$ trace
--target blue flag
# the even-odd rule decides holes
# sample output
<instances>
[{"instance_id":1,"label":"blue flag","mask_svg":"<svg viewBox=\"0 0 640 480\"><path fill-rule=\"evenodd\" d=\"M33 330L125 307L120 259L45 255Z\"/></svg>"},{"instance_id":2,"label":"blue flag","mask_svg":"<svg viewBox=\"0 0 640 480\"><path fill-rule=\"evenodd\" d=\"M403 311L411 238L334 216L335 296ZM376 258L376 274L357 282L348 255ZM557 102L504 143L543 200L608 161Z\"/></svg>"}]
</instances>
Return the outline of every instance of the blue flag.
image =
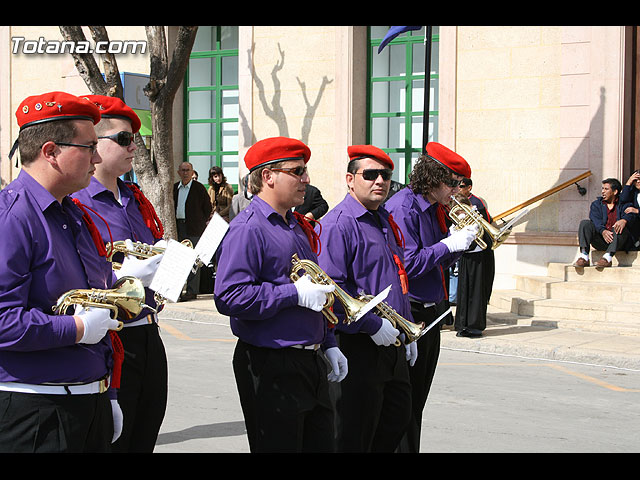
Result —
<instances>
[{"instance_id":1,"label":"blue flag","mask_svg":"<svg viewBox=\"0 0 640 480\"><path fill-rule=\"evenodd\" d=\"M418 30L422 28L422 26L391 26L388 31L380 45L379 44L378 53L380 53L384 47L396 37L402 33L413 30Z\"/></svg>"}]
</instances>

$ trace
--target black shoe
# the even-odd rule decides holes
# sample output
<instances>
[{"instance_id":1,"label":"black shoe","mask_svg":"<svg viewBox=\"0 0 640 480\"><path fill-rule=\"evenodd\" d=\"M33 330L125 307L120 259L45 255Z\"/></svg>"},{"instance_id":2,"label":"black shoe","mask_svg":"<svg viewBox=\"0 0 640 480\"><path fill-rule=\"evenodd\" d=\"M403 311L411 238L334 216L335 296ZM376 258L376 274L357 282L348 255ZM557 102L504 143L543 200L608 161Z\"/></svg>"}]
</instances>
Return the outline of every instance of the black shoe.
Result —
<instances>
[{"instance_id":1,"label":"black shoe","mask_svg":"<svg viewBox=\"0 0 640 480\"><path fill-rule=\"evenodd\" d=\"M474 332L464 329L459 331L458 331L456 335L457 337L461 337L478 338L482 336L482 332Z\"/></svg>"},{"instance_id":2,"label":"black shoe","mask_svg":"<svg viewBox=\"0 0 640 480\"><path fill-rule=\"evenodd\" d=\"M181 295L179 299L179 302L183 302L197 299L197 295L193 293L186 293L182 295Z\"/></svg>"}]
</instances>

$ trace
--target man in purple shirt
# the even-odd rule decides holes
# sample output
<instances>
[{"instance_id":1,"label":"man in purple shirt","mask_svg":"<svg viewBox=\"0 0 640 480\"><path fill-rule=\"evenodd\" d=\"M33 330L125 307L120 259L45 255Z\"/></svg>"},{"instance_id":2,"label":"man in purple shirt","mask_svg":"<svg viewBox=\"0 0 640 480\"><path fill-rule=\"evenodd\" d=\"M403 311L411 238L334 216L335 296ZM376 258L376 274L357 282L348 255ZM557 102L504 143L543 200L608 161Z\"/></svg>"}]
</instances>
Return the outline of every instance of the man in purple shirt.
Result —
<instances>
[{"instance_id":1,"label":"man in purple shirt","mask_svg":"<svg viewBox=\"0 0 640 480\"><path fill-rule=\"evenodd\" d=\"M0 452L107 452L116 432L113 426L121 415L112 389L106 390L114 362L111 338L106 332L117 328L117 321L111 318L110 310L102 308L79 309L82 313L54 315L51 308L63 293L73 289L109 289L114 279L109 262L100 255L80 210L67 195L87 186L100 159L96 152L97 140L93 125L101 119L98 108L86 100L59 91L25 98L15 113L20 127L18 142L22 169L17 178L0 192L0 306Z\"/></svg>"},{"instance_id":2,"label":"man in purple shirt","mask_svg":"<svg viewBox=\"0 0 640 480\"><path fill-rule=\"evenodd\" d=\"M427 144L426 153L420 156L410 175L410 184L395 195L384 205L391 213L405 236L405 268L409 278L409 294L414 321L423 322L428 327L439 317L438 305L445 299L444 270L454 263L475 238L476 227L466 227L449 236L447 225L445 221L445 207L449 205L451 196L459 192L459 184L463 177L470 177L471 171L465 159L439 143L431 142ZM399 452L419 452L422 414L436 368L440 346L440 327L436 324L418 340L418 360L410 369L412 392L412 420L399 448Z\"/></svg>"},{"instance_id":3,"label":"man in purple shirt","mask_svg":"<svg viewBox=\"0 0 640 480\"><path fill-rule=\"evenodd\" d=\"M163 228L151 204L136 185L122 181L119 177L130 171L136 147L133 139L142 124L136 113L119 98L99 95L90 95L84 97L97 105L101 113L101 120L95 127L98 137L98 152L102 158L88 187L72 195L105 219L109 227L94 215L93 219L105 243L126 240L153 245L162 240ZM120 387L118 391L118 402L123 412L123 432L113 446L114 452L123 453L128 452L149 453L153 451L166 409L168 384L166 352L159 333L157 313L145 307L138 316L125 322L123 330L118 333L125 351ZM121 253L114 255L114 260L123 264L119 274L126 273L131 264L146 269L145 276L138 270L135 275L142 280L144 286L148 286L162 257L158 255L145 260L138 260L134 257L123 259ZM145 304L155 308L154 292L146 288Z\"/></svg>"},{"instance_id":4,"label":"man in purple shirt","mask_svg":"<svg viewBox=\"0 0 640 480\"><path fill-rule=\"evenodd\" d=\"M325 452L334 450L334 419L328 380L340 382L347 372L346 360L336 345L334 335L321 311L334 286L316 285L305 275L293 283L290 277L293 255L317 263L318 239L313 229L303 216L292 212L292 208L302 203L309 180L306 168L310 155L310 149L300 141L284 137L273 137L256 142L246 153L245 162L251 176L252 202L230 222L228 231L217 252L217 274L214 292L215 303L219 312L230 317L231 329L238 338L233 360L233 367L249 440L251 452ZM331 368L329 375L325 358Z\"/></svg>"},{"instance_id":5,"label":"man in purple shirt","mask_svg":"<svg viewBox=\"0 0 640 480\"><path fill-rule=\"evenodd\" d=\"M343 200L323 217L320 238L323 248L319 258L321 268L347 293L355 298L362 292L369 295L376 295L391 285L391 289L385 301L408 321L412 320L402 264L404 255L401 243L402 233L395 230L395 224L387 211L380 206L387 196L394 164L387 154L377 147L368 145L355 145L348 148L349 161L346 176L348 192ZM415 362L415 343L396 346L400 331L387 319L370 312L357 321L344 325L344 310L338 302L334 302L334 311L340 321L336 327L339 345L348 360L350 373L340 385L336 407L339 421L338 444L340 452L393 452L406 429L409 419L411 403L408 362Z\"/></svg>"}]
</instances>

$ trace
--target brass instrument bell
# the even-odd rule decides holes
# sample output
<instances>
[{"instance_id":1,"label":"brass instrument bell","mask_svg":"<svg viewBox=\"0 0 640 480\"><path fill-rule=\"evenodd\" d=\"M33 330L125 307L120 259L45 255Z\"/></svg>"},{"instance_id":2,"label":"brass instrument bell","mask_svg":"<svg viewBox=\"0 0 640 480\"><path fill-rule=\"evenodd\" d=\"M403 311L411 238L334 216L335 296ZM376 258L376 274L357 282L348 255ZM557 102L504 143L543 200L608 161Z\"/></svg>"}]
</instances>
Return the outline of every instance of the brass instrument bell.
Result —
<instances>
[{"instance_id":1,"label":"brass instrument bell","mask_svg":"<svg viewBox=\"0 0 640 480\"><path fill-rule=\"evenodd\" d=\"M343 306L345 313L345 318L343 323L348 324L356 320L359 311L366 305L366 301L353 298L334 282L317 264L310 260L305 259L301 259L294 253L292 257L292 262L293 266L289 277L295 282L303 275L299 274L301 270L310 276L313 282L317 284L328 285L332 285L336 288L333 292L327 293L327 301L324 306L322 312L329 321L333 324L338 324L338 319L331 309L336 297Z\"/></svg>"},{"instance_id":2,"label":"brass instrument bell","mask_svg":"<svg viewBox=\"0 0 640 480\"><path fill-rule=\"evenodd\" d=\"M123 318L127 320L135 318L145 307L155 311L155 310L144 303L145 299L145 290L140 280L134 277L125 276L121 278L114 284L112 289L74 289L70 290L59 297L56 303L52 308L54 314L65 315L68 308L72 305L80 305L84 307L109 308L113 313L112 318ZM124 322L120 321L117 330L121 330Z\"/></svg>"},{"instance_id":3,"label":"brass instrument bell","mask_svg":"<svg viewBox=\"0 0 640 480\"><path fill-rule=\"evenodd\" d=\"M499 229L488 222L483 218L481 214L468 205L463 204L457 200L453 195L452 198L452 206L448 214L454 225L453 230L459 230L463 228L474 224L478 226L478 230L475 241L482 250L487 249L488 245L482 238L485 231L491 238L492 242L491 249L494 250L506 240L511 232L510 228Z\"/></svg>"}]
</instances>

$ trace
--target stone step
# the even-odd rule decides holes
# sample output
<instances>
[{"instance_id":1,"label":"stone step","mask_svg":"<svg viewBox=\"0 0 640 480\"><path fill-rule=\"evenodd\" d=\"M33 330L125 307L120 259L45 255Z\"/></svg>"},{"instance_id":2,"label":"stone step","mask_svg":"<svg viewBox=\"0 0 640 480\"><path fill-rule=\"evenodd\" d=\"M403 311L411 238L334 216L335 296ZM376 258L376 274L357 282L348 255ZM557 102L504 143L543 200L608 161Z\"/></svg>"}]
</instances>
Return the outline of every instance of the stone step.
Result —
<instances>
[{"instance_id":1,"label":"stone step","mask_svg":"<svg viewBox=\"0 0 640 480\"><path fill-rule=\"evenodd\" d=\"M640 301L640 283L620 282L613 282L613 277L607 282L602 282L575 280L563 281L557 278L548 276L516 276L516 289L530 293L543 298L547 298L580 301L584 299L608 303L615 302L629 302L634 303Z\"/></svg>"},{"instance_id":2,"label":"stone step","mask_svg":"<svg viewBox=\"0 0 640 480\"><path fill-rule=\"evenodd\" d=\"M516 290L496 290L492 294L490 303L493 309L492 318L501 318L497 313L503 312L502 318L513 320L514 318L521 322L525 319L539 326L547 326L553 328L561 328L582 329L591 331L614 332L640 335L640 323L638 319L638 312L640 308L640 303L634 302L624 302L616 303L587 300L580 301L551 298L547 298L524 291Z\"/></svg>"},{"instance_id":3,"label":"stone step","mask_svg":"<svg viewBox=\"0 0 640 480\"><path fill-rule=\"evenodd\" d=\"M614 266L606 268L590 267L586 267L582 268L560 263L550 263L548 266L547 276L551 278L567 281L575 281L599 283L621 283L636 284L640 285L640 265L624 266Z\"/></svg>"}]
</instances>

